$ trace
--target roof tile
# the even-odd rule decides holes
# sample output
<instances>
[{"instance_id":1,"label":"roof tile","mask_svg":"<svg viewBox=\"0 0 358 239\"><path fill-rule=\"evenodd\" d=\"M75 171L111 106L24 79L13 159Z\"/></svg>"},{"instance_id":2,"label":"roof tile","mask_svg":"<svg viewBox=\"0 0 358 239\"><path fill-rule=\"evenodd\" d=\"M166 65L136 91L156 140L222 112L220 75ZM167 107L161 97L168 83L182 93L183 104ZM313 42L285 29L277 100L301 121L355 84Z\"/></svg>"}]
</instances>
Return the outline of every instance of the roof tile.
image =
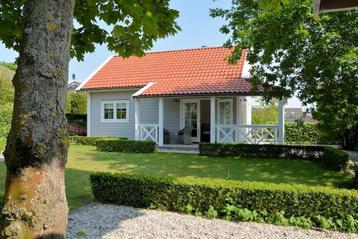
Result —
<instances>
[{"instance_id":1,"label":"roof tile","mask_svg":"<svg viewBox=\"0 0 358 239\"><path fill-rule=\"evenodd\" d=\"M92 77L88 82L83 85L81 90L87 90L115 88L142 87L151 82L157 82L142 93L141 96L193 94L208 94L215 93L219 94L228 93L237 93L248 94L252 89L251 83L241 77L247 50L243 50L241 58L237 64L233 65L227 62L227 58L232 53L232 48L216 47L204 48L184 50L179 50L148 53L142 57L130 57L125 59L115 56L96 73Z\"/></svg>"}]
</instances>

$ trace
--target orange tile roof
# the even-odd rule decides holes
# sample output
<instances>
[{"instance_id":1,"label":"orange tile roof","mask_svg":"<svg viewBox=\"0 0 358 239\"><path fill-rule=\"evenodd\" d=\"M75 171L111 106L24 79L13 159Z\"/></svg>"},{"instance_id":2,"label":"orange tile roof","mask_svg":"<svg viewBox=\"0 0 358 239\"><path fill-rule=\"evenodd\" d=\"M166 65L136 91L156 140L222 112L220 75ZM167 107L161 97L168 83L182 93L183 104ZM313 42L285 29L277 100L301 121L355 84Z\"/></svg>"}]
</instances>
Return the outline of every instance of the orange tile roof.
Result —
<instances>
[{"instance_id":1,"label":"orange tile roof","mask_svg":"<svg viewBox=\"0 0 358 239\"><path fill-rule=\"evenodd\" d=\"M249 94L252 88L251 83L241 77L247 50L243 51L240 61L236 64L232 65L227 62L227 58L233 50L229 48L219 47L204 48L147 53L144 57L131 57L124 59L117 56L113 57L80 88L86 91L98 89L142 87L153 81L155 83L139 94L139 96L168 95L205 94Z\"/></svg>"}]
</instances>

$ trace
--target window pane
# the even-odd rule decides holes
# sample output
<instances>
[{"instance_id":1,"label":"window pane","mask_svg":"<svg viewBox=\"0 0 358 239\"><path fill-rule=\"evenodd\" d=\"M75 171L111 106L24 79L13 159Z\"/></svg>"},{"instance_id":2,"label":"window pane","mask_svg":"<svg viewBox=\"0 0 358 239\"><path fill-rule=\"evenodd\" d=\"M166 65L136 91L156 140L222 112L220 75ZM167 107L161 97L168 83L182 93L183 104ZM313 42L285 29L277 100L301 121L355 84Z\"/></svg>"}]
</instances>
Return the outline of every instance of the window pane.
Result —
<instances>
[{"instance_id":1,"label":"window pane","mask_svg":"<svg viewBox=\"0 0 358 239\"><path fill-rule=\"evenodd\" d=\"M219 116L219 120L220 124L231 124L231 106L230 102L220 102L219 107L220 107Z\"/></svg>"},{"instance_id":2,"label":"window pane","mask_svg":"<svg viewBox=\"0 0 358 239\"><path fill-rule=\"evenodd\" d=\"M125 103L117 103L116 114L117 119L127 119L127 104Z\"/></svg>"},{"instance_id":3,"label":"window pane","mask_svg":"<svg viewBox=\"0 0 358 239\"><path fill-rule=\"evenodd\" d=\"M114 117L114 115L113 104L104 104L104 119L113 119Z\"/></svg>"}]
</instances>

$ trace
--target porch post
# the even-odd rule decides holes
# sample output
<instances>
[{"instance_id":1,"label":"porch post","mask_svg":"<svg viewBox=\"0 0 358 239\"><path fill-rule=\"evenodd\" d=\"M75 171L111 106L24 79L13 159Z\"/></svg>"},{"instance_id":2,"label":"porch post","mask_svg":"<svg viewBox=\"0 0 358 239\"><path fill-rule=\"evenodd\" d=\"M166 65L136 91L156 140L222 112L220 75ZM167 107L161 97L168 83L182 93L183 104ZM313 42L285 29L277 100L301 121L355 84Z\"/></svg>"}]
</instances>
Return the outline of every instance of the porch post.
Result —
<instances>
[{"instance_id":1,"label":"porch post","mask_svg":"<svg viewBox=\"0 0 358 239\"><path fill-rule=\"evenodd\" d=\"M140 114L139 107L139 99L135 98L134 97L135 111L135 140L140 140L139 123Z\"/></svg>"},{"instance_id":2,"label":"porch post","mask_svg":"<svg viewBox=\"0 0 358 239\"><path fill-rule=\"evenodd\" d=\"M163 97L159 98L159 146L163 146L164 142L164 110Z\"/></svg>"},{"instance_id":3,"label":"porch post","mask_svg":"<svg viewBox=\"0 0 358 239\"><path fill-rule=\"evenodd\" d=\"M216 97L214 96L213 95L210 99L210 143L215 143L216 139L216 126L215 128L216 120Z\"/></svg>"},{"instance_id":4,"label":"porch post","mask_svg":"<svg viewBox=\"0 0 358 239\"><path fill-rule=\"evenodd\" d=\"M284 106L286 102L286 100L285 98L281 98L283 99L279 100L278 111L278 126L279 140L279 144L284 144L284 139L285 131L284 127L285 125L284 110Z\"/></svg>"}]
</instances>

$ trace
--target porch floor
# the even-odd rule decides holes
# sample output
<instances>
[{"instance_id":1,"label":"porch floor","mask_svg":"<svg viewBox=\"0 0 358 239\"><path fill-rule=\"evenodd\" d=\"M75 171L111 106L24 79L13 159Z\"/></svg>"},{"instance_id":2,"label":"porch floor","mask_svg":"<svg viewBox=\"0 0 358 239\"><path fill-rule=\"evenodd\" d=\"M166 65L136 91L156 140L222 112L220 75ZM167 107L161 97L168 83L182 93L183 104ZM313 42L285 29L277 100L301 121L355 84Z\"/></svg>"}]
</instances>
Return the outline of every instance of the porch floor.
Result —
<instances>
[{"instance_id":1,"label":"porch floor","mask_svg":"<svg viewBox=\"0 0 358 239\"><path fill-rule=\"evenodd\" d=\"M166 144L162 146L157 146L156 148L158 152L173 153L193 154L199 154L199 145L197 144L183 145L185 144Z\"/></svg>"}]
</instances>

